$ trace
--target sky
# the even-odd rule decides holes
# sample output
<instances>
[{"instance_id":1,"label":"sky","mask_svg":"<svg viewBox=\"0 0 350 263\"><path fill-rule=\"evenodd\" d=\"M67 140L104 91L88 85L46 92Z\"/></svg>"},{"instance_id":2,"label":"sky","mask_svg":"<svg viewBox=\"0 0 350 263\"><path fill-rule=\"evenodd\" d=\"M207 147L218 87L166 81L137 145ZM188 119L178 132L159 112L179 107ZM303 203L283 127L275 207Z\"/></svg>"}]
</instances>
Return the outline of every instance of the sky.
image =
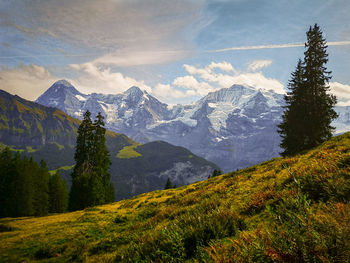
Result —
<instances>
[{"instance_id":1,"label":"sky","mask_svg":"<svg viewBox=\"0 0 350 263\"><path fill-rule=\"evenodd\" d=\"M181 104L190 103L213 91L237 84L250 85L257 89L272 90L283 94L287 88L287 84L299 58L303 58L304 46L307 29L316 23L320 26L327 41L329 58L327 69L332 71L331 90L338 98L338 105L350 105L350 1L346 0L205 0L73 0L0 0L0 88L33 101L59 79L65 79L72 83L79 91L86 94L93 93L117 94L123 92L132 86L137 86L166 103L171 104Z\"/></svg>"}]
</instances>

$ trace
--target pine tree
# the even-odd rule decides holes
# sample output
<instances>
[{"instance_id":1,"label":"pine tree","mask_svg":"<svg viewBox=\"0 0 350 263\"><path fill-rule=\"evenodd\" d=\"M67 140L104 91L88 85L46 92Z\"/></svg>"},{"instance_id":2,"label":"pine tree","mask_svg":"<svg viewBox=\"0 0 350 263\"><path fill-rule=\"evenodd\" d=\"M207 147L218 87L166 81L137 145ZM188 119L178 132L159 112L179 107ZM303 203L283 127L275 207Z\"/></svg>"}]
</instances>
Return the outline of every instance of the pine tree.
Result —
<instances>
[{"instance_id":1,"label":"pine tree","mask_svg":"<svg viewBox=\"0 0 350 263\"><path fill-rule=\"evenodd\" d=\"M172 184L170 179L168 178L166 183L164 189L168 189L172 188Z\"/></svg>"},{"instance_id":2,"label":"pine tree","mask_svg":"<svg viewBox=\"0 0 350 263\"><path fill-rule=\"evenodd\" d=\"M299 59L295 72L292 73L292 78L289 82L288 86L290 91L284 97L286 103L285 110L282 116L282 123L278 126L282 139L280 146L285 149L285 153L281 153L284 155L288 153L295 153L299 152L304 149L304 144L303 142L307 127L306 110L307 110L305 106L303 106L307 104L307 97L305 93L306 89L301 86L304 85L303 76L304 67L301 60Z\"/></svg>"},{"instance_id":3,"label":"pine tree","mask_svg":"<svg viewBox=\"0 0 350 263\"><path fill-rule=\"evenodd\" d=\"M46 164L42 159L38 168L37 166L37 171L34 177L34 208L35 212L34 215L39 216L45 215L48 214L49 208L49 174L48 169Z\"/></svg>"},{"instance_id":4,"label":"pine tree","mask_svg":"<svg viewBox=\"0 0 350 263\"><path fill-rule=\"evenodd\" d=\"M94 151L93 160L93 173L90 180L91 201L91 205L107 203L114 201L114 187L110 181L111 177L109 173L109 167L111 163L108 150L106 146L106 142L105 137L106 130L104 127L104 117L99 112L94 123L94 127L95 131L94 136L93 153Z\"/></svg>"},{"instance_id":5,"label":"pine tree","mask_svg":"<svg viewBox=\"0 0 350 263\"><path fill-rule=\"evenodd\" d=\"M74 210L83 209L89 205L89 179L91 175L93 166L91 158L93 153L93 139L94 135L93 132L94 128L90 117L91 113L88 111L84 114L84 118L78 129L77 143L74 157L75 161L75 166L73 171L71 175L72 177L72 184L69 196L69 209Z\"/></svg>"},{"instance_id":6,"label":"pine tree","mask_svg":"<svg viewBox=\"0 0 350 263\"><path fill-rule=\"evenodd\" d=\"M77 144L76 148L75 157L76 164L72 176L72 185L70 195L70 209L73 210L82 209L89 206L97 205L107 203L114 201L114 187L110 180L111 177L109 173L110 157L105 142L105 131L103 117L99 112L94 123L93 124L90 118L91 114L88 110L84 115L84 119L78 130Z\"/></svg>"},{"instance_id":7,"label":"pine tree","mask_svg":"<svg viewBox=\"0 0 350 263\"><path fill-rule=\"evenodd\" d=\"M331 125L332 120L338 116L333 108L336 103L336 96L327 93L330 88L328 83L331 78L331 72L326 69L325 65L328 61L328 55L326 51L327 46L319 26L316 24L307 31L307 41L305 44L304 61L299 60L296 70L292 73L292 77L288 85L290 90L285 97L286 106L282 118L282 123L278 126L282 139L280 146L285 150L281 154L284 156L298 153L303 150L309 149L318 145L331 137L334 129Z\"/></svg>"},{"instance_id":8,"label":"pine tree","mask_svg":"<svg viewBox=\"0 0 350 263\"><path fill-rule=\"evenodd\" d=\"M10 216L11 205L12 175L13 166L12 163L12 153L8 147L6 147L2 152L0 156L0 211L0 217L3 217Z\"/></svg>"},{"instance_id":9,"label":"pine tree","mask_svg":"<svg viewBox=\"0 0 350 263\"><path fill-rule=\"evenodd\" d=\"M68 203L68 188L66 182L62 178L60 174L60 173L59 169L55 174L50 177L49 182L49 212L52 213L59 213L67 211Z\"/></svg>"},{"instance_id":10,"label":"pine tree","mask_svg":"<svg viewBox=\"0 0 350 263\"><path fill-rule=\"evenodd\" d=\"M33 198L34 198L36 189L34 183L35 183L36 169L37 164L33 162L33 160L26 157L21 160L17 161L16 169L18 169L16 173L17 177L17 185L19 192L16 197L18 201L17 210L17 216L31 216L35 214L35 210Z\"/></svg>"}]
</instances>

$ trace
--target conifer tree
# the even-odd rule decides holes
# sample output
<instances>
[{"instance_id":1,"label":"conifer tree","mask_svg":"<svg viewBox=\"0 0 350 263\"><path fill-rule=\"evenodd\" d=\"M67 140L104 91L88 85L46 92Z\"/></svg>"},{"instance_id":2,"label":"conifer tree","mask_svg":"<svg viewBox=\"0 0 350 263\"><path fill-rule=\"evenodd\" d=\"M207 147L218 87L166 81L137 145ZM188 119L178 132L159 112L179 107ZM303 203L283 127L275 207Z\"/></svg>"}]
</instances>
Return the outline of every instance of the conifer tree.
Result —
<instances>
[{"instance_id":1,"label":"conifer tree","mask_svg":"<svg viewBox=\"0 0 350 263\"><path fill-rule=\"evenodd\" d=\"M111 177L109 173L109 167L111 163L108 150L106 146L106 142L105 137L106 130L104 127L104 117L99 112L94 123L94 127L95 131L94 136L93 151L94 153L92 158L93 162L93 173L91 179L90 189L91 193L91 205L107 203L114 201L114 186L110 181Z\"/></svg>"},{"instance_id":2,"label":"conifer tree","mask_svg":"<svg viewBox=\"0 0 350 263\"><path fill-rule=\"evenodd\" d=\"M59 169L55 174L50 177L49 182L49 195L50 205L49 212L52 213L59 213L67 211L68 203L68 188L66 182L62 178L60 174L60 173Z\"/></svg>"},{"instance_id":3,"label":"conifer tree","mask_svg":"<svg viewBox=\"0 0 350 263\"><path fill-rule=\"evenodd\" d=\"M305 44L304 61L299 60L296 70L292 73L292 77L289 83L289 91L285 97L286 106L282 118L282 122L278 127L282 138L281 147L285 150L280 154L285 155L295 154L303 150L313 148L331 137L334 129L331 125L332 120L338 116L333 108L336 103L336 97L328 93L330 88L328 83L331 78L331 72L326 69L325 65L328 60L328 55L326 51L327 46L319 26L316 24L307 31L307 41Z\"/></svg>"},{"instance_id":4,"label":"conifer tree","mask_svg":"<svg viewBox=\"0 0 350 263\"><path fill-rule=\"evenodd\" d=\"M76 148L75 157L76 164L72 176L72 185L70 195L70 209L73 210L82 209L88 206L98 205L114 201L114 187L110 180L109 168L110 162L109 152L108 151L105 142L105 131L103 117L99 112L94 123L93 124L90 118L91 114L88 110L84 115L84 119L78 130L77 144Z\"/></svg>"},{"instance_id":5,"label":"conifer tree","mask_svg":"<svg viewBox=\"0 0 350 263\"><path fill-rule=\"evenodd\" d=\"M91 119L91 114L88 110L84 115L84 118L78 129L77 143L74 157L75 161L75 166L71 175L72 177L72 184L69 196L69 210L77 210L85 208L89 205L89 179L91 175L93 166L92 165L93 143L93 139L94 135L93 132L94 128Z\"/></svg>"},{"instance_id":6,"label":"conifer tree","mask_svg":"<svg viewBox=\"0 0 350 263\"><path fill-rule=\"evenodd\" d=\"M32 215L33 211L35 214L35 207L34 210L30 209L31 205L31 196L28 195L29 189L32 185L30 184L31 180L27 176L26 172L24 169L24 162L21 160L19 152L16 152L10 164L9 176L10 176L9 180L9 184L7 185L10 195L8 196L9 200L9 216L16 217L24 215Z\"/></svg>"},{"instance_id":7,"label":"conifer tree","mask_svg":"<svg viewBox=\"0 0 350 263\"><path fill-rule=\"evenodd\" d=\"M37 169L36 170L37 165L32 160L25 157L21 161L18 154L17 160L14 168L18 171L14 174L16 174L18 194L15 198L17 199L17 208L16 206L17 211L16 216L20 216L25 215L30 216L35 215L34 197L36 189L35 188L35 180ZM46 210L44 214L47 212Z\"/></svg>"},{"instance_id":8,"label":"conifer tree","mask_svg":"<svg viewBox=\"0 0 350 263\"><path fill-rule=\"evenodd\" d=\"M13 187L12 186L12 172L13 168L12 161L12 153L8 147L6 147L2 152L0 156L0 211L0 217L3 217L10 216L11 212L11 191Z\"/></svg>"},{"instance_id":9,"label":"conifer tree","mask_svg":"<svg viewBox=\"0 0 350 263\"><path fill-rule=\"evenodd\" d=\"M165 188L163 189L168 189L172 188L172 184L170 179L168 177L166 184L165 183Z\"/></svg>"},{"instance_id":10,"label":"conifer tree","mask_svg":"<svg viewBox=\"0 0 350 263\"><path fill-rule=\"evenodd\" d=\"M34 211L35 209L34 215L39 216L45 215L48 214L49 208L49 174L48 169L46 164L42 159L38 168L37 166L37 174L36 172L33 182L34 180Z\"/></svg>"}]
</instances>

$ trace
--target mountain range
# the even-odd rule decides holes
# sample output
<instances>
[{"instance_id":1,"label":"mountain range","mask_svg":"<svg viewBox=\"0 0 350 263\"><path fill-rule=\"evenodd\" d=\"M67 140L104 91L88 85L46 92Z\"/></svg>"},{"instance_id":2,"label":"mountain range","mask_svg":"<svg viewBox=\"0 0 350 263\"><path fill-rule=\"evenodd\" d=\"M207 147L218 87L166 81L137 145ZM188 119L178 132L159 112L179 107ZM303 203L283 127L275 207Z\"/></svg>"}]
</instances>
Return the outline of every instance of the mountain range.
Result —
<instances>
[{"instance_id":1,"label":"mountain range","mask_svg":"<svg viewBox=\"0 0 350 263\"><path fill-rule=\"evenodd\" d=\"M110 169L111 177L115 187L117 200L158 189L163 189L168 178L178 186L206 179L218 166L196 155L183 147L175 146L163 141L155 141L143 144L138 143L122 134L106 131L106 143L109 150L112 163ZM41 105L10 94L0 90L0 148L8 146L14 151L18 151L23 155L31 157L38 162L42 159L46 162L50 170L60 169L65 179L70 185L70 171L74 164L74 155L77 132L80 121L55 108Z\"/></svg>"},{"instance_id":2,"label":"mountain range","mask_svg":"<svg viewBox=\"0 0 350 263\"><path fill-rule=\"evenodd\" d=\"M276 93L271 90L258 90L254 87L238 85L212 92L192 104L171 106L164 103L137 87L132 87L123 93L114 95L99 94L93 93L88 95L80 92L68 82L63 79L55 83L35 101L46 106L57 107L69 115L81 119L83 114L88 109L95 115L100 111L106 118L106 125L110 130L124 134L137 141L144 143L158 140L162 140L175 145L186 147L198 155L217 164L225 171L229 171L244 168L278 156L281 150L279 146L280 137L277 131L277 126L281 121L284 102L283 95ZM333 123L337 128L338 133L350 130L350 107L335 107L340 117Z\"/></svg>"}]
</instances>

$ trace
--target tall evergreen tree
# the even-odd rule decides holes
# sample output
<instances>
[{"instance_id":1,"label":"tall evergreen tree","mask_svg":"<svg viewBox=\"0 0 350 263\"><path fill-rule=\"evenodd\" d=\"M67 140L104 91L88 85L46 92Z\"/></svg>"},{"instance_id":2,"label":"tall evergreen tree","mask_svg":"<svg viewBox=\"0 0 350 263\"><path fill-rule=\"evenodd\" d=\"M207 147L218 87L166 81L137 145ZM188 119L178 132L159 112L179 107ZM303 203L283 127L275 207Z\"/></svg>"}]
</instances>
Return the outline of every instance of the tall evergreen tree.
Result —
<instances>
[{"instance_id":1,"label":"tall evergreen tree","mask_svg":"<svg viewBox=\"0 0 350 263\"><path fill-rule=\"evenodd\" d=\"M16 159L16 163L14 168L17 170L15 174L17 180L16 185L18 190L18 194L14 197L17 199L17 211L16 216L26 215L29 216L35 215L35 210L34 197L37 191L41 191L46 189L37 188L39 189L35 189L36 178L37 174L37 164L32 161L34 160L25 157L21 161L18 153L18 157ZM43 214L43 215L47 213L46 209Z\"/></svg>"},{"instance_id":2,"label":"tall evergreen tree","mask_svg":"<svg viewBox=\"0 0 350 263\"><path fill-rule=\"evenodd\" d=\"M0 205L0 217L2 217L11 216L12 200L11 201L13 186L12 178L13 170L13 164L12 153L8 147L6 147L2 152L0 156Z\"/></svg>"},{"instance_id":3,"label":"tall evergreen tree","mask_svg":"<svg viewBox=\"0 0 350 263\"><path fill-rule=\"evenodd\" d=\"M94 136L93 153L94 151L93 160L93 172L91 180L91 205L107 203L114 201L114 186L110 181L111 177L109 173L109 167L111 163L109 153L106 144L105 136L106 130L104 127L104 118L99 111L94 123L94 127L95 131Z\"/></svg>"},{"instance_id":4,"label":"tall evergreen tree","mask_svg":"<svg viewBox=\"0 0 350 263\"><path fill-rule=\"evenodd\" d=\"M68 203L68 188L66 183L62 178L60 174L59 169L55 174L50 177L49 182L49 198L50 202L49 212L52 213L59 213L67 211Z\"/></svg>"},{"instance_id":5,"label":"tall evergreen tree","mask_svg":"<svg viewBox=\"0 0 350 263\"><path fill-rule=\"evenodd\" d=\"M166 183L164 189L171 189L172 188L172 184L170 178L168 178Z\"/></svg>"},{"instance_id":6,"label":"tall evergreen tree","mask_svg":"<svg viewBox=\"0 0 350 263\"><path fill-rule=\"evenodd\" d=\"M91 175L93 166L92 164L93 144L94 132L93 134L94 128L91 119L91 114L88 110L84 115L84 118L78 129L78 133L75 153L74 157L75 161L75 166L71 175L72 177L72 184L69 196L69 210L77 210L82 209L89 205L89 179Z\"/></svg>"},{"instance_id":7,"label":"tall evergreen tree","mask_svg":"<svg viewBox=\"0 0 350 263\"><path fill-rule=\"evenodd\" d=\"M75 156L76 165L72 174L72 185L70 195L70 209L73 210L82 209L88 206L98 205L114 201L114 187L110 180L109 168L110 162L109 152L108 151L105 142L105 131L103 117L99 112L94 123L93 124L90 118L91 114L88 110L84 115L84 119L79 128Z\"/></svg>"},{"instance_id":8,"label":"tall evergreen tree","mask_svg":"<svg viewBox=\"0 0 350 263\"><path fill-rule=\"evenodd\" d=\"M35 214L33 215L40 216L48 214L49 208L49 174L48 169L46 164L42 159L38 168L37 167L37 172L34 179L34 206Z\"/></svg>"},{"instance_id":9,"label":"tall evergreen tree","mask_svg":"<svg viewBox=\"0 0 350 263\"><path fill-rule=\"evenodd\" d=\"M282 122L278 127L282 138L281 147L285 150L280 154L285 155L295 154L303 150L313 148L331 137L334 129L331 125L332 120L338 116L333 108L336 103L336 96L327 93L330 88L328 83L331 78L331 72L326 69L325 65L328 60L328 55L326 51L327 46L319 26L316 24L307 31L307 41L305 44L304 61L299 60L295 72L292 73L292 77L289 83L289 91L285 97L286 106L282 118Z\"/></svg>"}]
</instances>

